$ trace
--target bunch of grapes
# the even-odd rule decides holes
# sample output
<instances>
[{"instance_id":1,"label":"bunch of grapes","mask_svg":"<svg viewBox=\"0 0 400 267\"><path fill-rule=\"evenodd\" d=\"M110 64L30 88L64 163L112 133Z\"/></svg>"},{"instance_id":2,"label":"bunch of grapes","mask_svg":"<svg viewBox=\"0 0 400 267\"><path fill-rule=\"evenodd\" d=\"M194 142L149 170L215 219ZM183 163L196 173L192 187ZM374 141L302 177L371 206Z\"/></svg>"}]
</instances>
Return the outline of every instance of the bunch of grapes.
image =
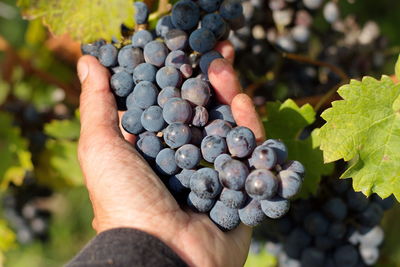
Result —
<instances>
[{"instance_id":1,"label":"bunch of grapes","mask_svg":"<svg viewBox=\"0 0 400 267\"><path fill-rule=\"evenodd\" d=\"M255 100L268 98L283 99L290 97L302 97L319 95L324 93L341 82L344 78L337 73L326 67L321 67L316 61L337 67L350 77L355 78L373 74L381 69L386 59L383 51L388 45L387 41L380 33L379 26L373 21L368 21L363 25L359 23L354 15L340 16L340 1L312 0L244 0L245 26L230 35L229 39L233 44L238 55L235 64L240 73L240 79L244 88L257 88L255 95L260 96ZM286 53L297 53L294 55L306 55L307 60L296 58L287 59Z\"/></svg>"},{"instance_id":2,"label":"bunch of grapes","mask_svg":"<svg viewBox=\"0 0 400 267\"><path fill-rule=\"evenodd\" d=\"M27 174L24 180L23 185L19 186L12 186L3 199L4 216L10 223L11 227L15 230L18 242L22 244L28 244L37 239L45 242L48 238L49 223L51 218L51 214L47 208L44 205L45 200L52 195L52 191L46 187L38 185L35 179L31 174Z\"/></svg>"},{"instance_id":3,"label":"bunch of grapes","mask_svg":"<svg viewBox=\"0 0 400 267\"><path fill-rule=\"evenodd\" d=\"M379 249L384 239L384 233L380 225L384 212L392 207L395 201L393 197L382 199L375 194L368 198L359 192L355 192L347 180L333 180L321 185L321 191L317 196L293 202L291 210L288 214L277 220L267 222L259 227L256 231L255 238L266 241L265 247L268 252L278 256L279 266L367 266L374 265L379 257Z\"/></svg>"},{"instance_id":4,"label":"bunch of grapes","mask_svg":"<svg viewBox=\"0 0 400 267\"><path fill-rule=\"evenodd\" d=\"M136 148L162 178L171 192L182 205L188 205L196 211L209 214L212 221L224 230L234 229L242 222L253 227L266 218L279 218L288 211L290 204L289 199L299 191L303 181L304 169L300 162L287 160L287 148L281 141L270 139L258 147L253 132L245 127L237 126L229 106L218 103L207 75L210 64L214 59L222 58L221 54L213 50L217 42L226 39L231 31L239 28L244 20L241 1L231 0L180 0L173 6L171 15L164 16L158 22L154 33L145 29L149 11L143 2L136 2L136 20L141 30L135 32L131 38L131 43L118 49L114 45L101 42L83 46L83 52L97 57L102 65L110 69L111 73L110 85L121 108L127 109L120 122L126 131L138 136Z\"/></svg>"}]
</instances>

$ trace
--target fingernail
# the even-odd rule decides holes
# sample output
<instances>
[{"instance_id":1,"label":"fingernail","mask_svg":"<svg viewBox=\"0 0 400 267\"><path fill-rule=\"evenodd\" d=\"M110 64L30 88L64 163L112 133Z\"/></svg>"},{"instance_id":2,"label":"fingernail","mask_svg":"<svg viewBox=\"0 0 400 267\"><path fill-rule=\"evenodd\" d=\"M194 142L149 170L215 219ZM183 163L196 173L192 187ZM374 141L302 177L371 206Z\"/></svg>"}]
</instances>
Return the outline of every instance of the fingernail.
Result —
<instances>
[{"instance_id":1,"label":"fingernail","mask_svg":"<svg viewBox=\"0 0 400 267\"><path fill-rule=\"evenodd\" d=\"M87 63L83 60L80 60L77 67L78 75L80 82L83 83L86 79L89 73L89 67Z\"/></svg>"}]
</instances>

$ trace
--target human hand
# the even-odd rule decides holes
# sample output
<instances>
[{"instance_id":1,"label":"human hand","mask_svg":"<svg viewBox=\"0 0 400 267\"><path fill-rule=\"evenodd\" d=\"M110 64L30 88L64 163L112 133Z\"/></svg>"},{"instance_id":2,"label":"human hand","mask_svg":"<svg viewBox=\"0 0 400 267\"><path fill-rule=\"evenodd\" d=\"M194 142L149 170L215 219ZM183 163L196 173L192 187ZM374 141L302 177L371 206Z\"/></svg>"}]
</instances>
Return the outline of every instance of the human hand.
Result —
<instances>
[{"instance_id":1,"label":"human hand","mask_svg":"<svg viewBox=\"0 0 400 267\"><path fill-rule=\"evenodd\" d=\"M114 97L109 87L109 72L92 56L83 56L78 63L78 74L82 83L82 90L80 102L81 122L81 134L79 144L79 159L94 211L93 227L99 233L110 229L123 227L134 228L148 233L160 239L171 248L186 262L192 266L242 266L246 260L252 229L242 224L237 229L224 233L206 215L182 210L158 176L134 148L136 137L127 133L119 126L119 119L123 113L118 112ZM211 65L209 71L209 79L215 90L216 96L221 103L230 105L237 124L252 129L258 141L264 140L264 130L250 98L240 92L240 85L231 64L233 60L233 47L226 41L216 47L225 59L217 59Z\"/></svg>"}]
</instances>

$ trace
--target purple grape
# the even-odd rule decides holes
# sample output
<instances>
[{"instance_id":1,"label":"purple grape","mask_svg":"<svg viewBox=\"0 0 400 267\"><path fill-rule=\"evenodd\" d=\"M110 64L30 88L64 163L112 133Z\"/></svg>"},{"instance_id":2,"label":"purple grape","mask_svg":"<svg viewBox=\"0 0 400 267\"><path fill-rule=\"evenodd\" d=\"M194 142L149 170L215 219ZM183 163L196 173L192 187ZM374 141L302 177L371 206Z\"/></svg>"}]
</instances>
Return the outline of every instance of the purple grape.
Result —
<instances>
[{"instance_id":1,"label":"purple grape","mask_svg":"<svg viewBox=\"0 0 400 267\"><path fill-rule=\"evenodd\" d=\"M205 137L202 141L201 146L201 151L204 159L208 162L213 163L218 156L226 152L227 148L225 139L219 136L211 135Z\"/></svg>"},{"instance_id":2,"label":"purple grape","mask_svg":"<svg viewBox=\"0 0 400 267\"><path fill-rule=\"evenodd\" d=\"M182 64L184 65L181 65L179 69L181 72L184 78L186 79L190 78L193 74L193 69L191 65L187 64Z\"/></svg>"},{"instance_id":3,"label":"purple grape","mask_svg":"<svg viewBox=\"0 0 400 267\"><path fill-rule=\"evenodd\" d=\"M148 63L144 63L140 64L134 69L133 74L133 79L136 84L141 83L139 82L145 81L152 82L152 83L156 81L156 77L157 69L156 67Z\"/></svg>"},{"instance_id":4,"label":"purple grape","mask_svg":"<svg viewBox=\"0 0 400 267\"><path fill-rule=\"evenodd\" d=\"M265 145L274 149L277 157L277 163L281 165L285 162L288 156L288 151L286 145L282 142L278 140L273 139L269 139L262 144Z\"/></svg>"},{"instance_id":5,"label":"purple grape","mask_svg":"<svg viewBox=\"0 0 400 267\"><path fill-rule=\"evenodd\" d=\"M249 158L250 165L258 169L269 169L269 170L275 167L277 161L277 157L274 150L271 148L264 145L262 145L255 148L250 159Z\"/></svg>"},{"instance_id":6,"label":"purple grape","mask_svg":"<svg viewBox=\"0 0 400 267\"><path fill-rule=\"evenodd\" d=\"M153 132L157 132L161 131L164 127L165 126L165 122L162 115L162 109L158 106L152 106L148 108L142 113L141 120L141 122L144 128L148 131Z\"/></svg>"},{"instance_id":7,"label":"purple grape","mask_svg":"<svg viewBox=\"0 0 400 267\"><path fill-rule=\"evenodd\" d=\"M202 9L208 13L210 13L214 12L218 10L222 2L222 0L198 0L197 2L201 9Z\"/></svg>"},{"instance_id":8,"label":"purple grape","mask_svg":"<svg viewBox=\"0 0 400 267\"><path fill-rule=\"evenodd\" d=\"M189 188L190 188L190 179L193 174L197 172L195 170L191 170L183 169L181 172L175 175L176 177L184 187Z\"/></svg>"},{"instance_id":9,"label":"purple grape","mask_svg":"<svg viewBox=\"0 0 400 267\"><path fill-rule=\"evenodd\" d=\"M120 50L118 54L118 62L121 67L124 67L133 70L135 67L144 62L144 58L142 49L138 48L134 48L132 45L129 45L125 46L121 49Z\"/></svg>"},{"instance_id":10,"label":"purple grape","mask_svg":"<svg viewBox=\"0 0 400 267\"><path fill-rule=\"evenodd\" d=\"M272 219L276 219L280 218L286 214L289 210L290 206L290 201L287 200L279 197L274 197L274 198L262 200L260 201L261 205L263 211L266 216Z\"/></svg>"},{"instance_id":11,"label":"purple grape","mask_svg":"<svg viewBox=\"0 0 400 267\"><path fill-rule=\"evenodd\" d=\"M168 48L162 42L158 41L152 41L148 43L147 43L144 48L144 58L146 62L156 66L159 67L163 66L166 58L168 54Z\"/></svg>"},{"instance_id":12,"label":"purple grape","mask_svg":"<svg viewBox=\"0 0 400 267\"><path fill-rule=\"evenodd\" d=\"M174 27L172 23L171 16L169 15L165 16L164 16L159 19L156 26L156 32L157 36L164 37L170 30L174 29Z\"/></svg>"},{"instance_id":13,"label":"purple grape","mask_svg":"<svg viewBox=\"0 0 400 267\"><path fill-rule=\"evenodd\" d=\"M191 126L193 127L190 127L192 133L192 137L190 143L199 147L201 146L201 142L202 142L204 136L202 131L199 128L195 127Z\"/></svg>"},{"instance_id":14,"label":"purple grape","mask_svg":"<svg viewBox=\"0 0 400 267\"><path fill-rule=\"evenodd\" d=\"M141 138L137 141L136 146L138 151L147 159L155 159L158 154L163 148L163 146L160 140L157 136L148 135Z\"/></svg>"},{"instance_id":15,"label":"purple grape","mask_svg":"<svg viewBox=\"0 0 400 267\"><path fill-rule=\"evenodd\" d=\"M153 36L149 31L145 30L141 30L139 31L134 33L134 34L132 37L132 46L136 48L142 48L142 50L145 46L147 44L152 41L153 41Z\"/></svg>"},{"instance_id":16,"label":"purple grape","mask_svg":"<svg viewBox=\"0 0 400 267\"><path fill-rule=\"evenodd\" d=\"M232 157L230 155L226 154L222 154L220 155L215 159L214 164L214 169L218 171L219 172L223 171L222 170L222 165L226 162L232 159Z\"/></svg>"},{"instance_id":17,"label":"purple grape","mask_svg":"<svg viewBox=\"0 0 400 267\"><path fill-rule=\"evenodd\" d=\"M192 49L197 52L203 54L213 49L216 44L217 41L215 36L214 36L213 32L205 28L201 28L192 32L189 37L189 44Z\"/></svg>"},{"instance_id":18,"label":"purple grape","mask_svg":"<svg viewBox=\"0 0 400 267\"><path fill-rule=\"evenodd\" d=\"M158 89L157 88L153 83L145 81L142 81L136 85L132 94L135 102L137 106L143 109L144 109L148 108L156 103L158 93Z\"/></svg>"},{"instance_id":19,"label":"purple grape","mask_svg":"<svg viewBox=\"0 0 400 267\"><path fill-rule=\"evenodd\" d=\"M283 164L282 168L285 170L290 170L295 172L300 175L301 178L304 179L305 171L305 169L303 165L298 161L292 160L290 160Z\"/></svg>"},{"instance_id":20,"label":"purple grape","mask_svg":"<svg viewBox=\"0 0 400 267\"><path fill-rule=\"evenodd\" d=\"M189 143L191 140L191 129L186 124L180 123L173 123L163 130L163 136L164 140L169 147L174 149L182 146Z\"/></svg>"},{"instance_id":21,"label":"purple grape","mask_svg":"<svg viewBox=\"0 0 400 267\"><path fill-rule=\"evenodd\" d=\"M187 199L187 203L190 208L196 212L205 213L211 210L215 203L215 199L206 199L198 197L194 192L190 192Z\"/></svg>"},{"instance_id":22,"label":"purple grape","mask_svg":"<svg viewBox=\"0 0 400 267\"><path fill-rule=\"evenodd\" d=\"M220 198L219 200L224 203L227 207L231 208L236 209L242 208L245 203L247 199L247 194L242 191L231 190L226 188L224 188L221 193ZM240 216L240 212L239 210L239 214Z\"/></svg>"},{"instance_id":23,"label":"purple grape","mask_svg":"<svg viewBox=\"0 0 400 267\"><path fill-rule=\"evenodd\" d=\"M174 87L164 87L166 88L162 89L158 95L157 102L159 106L163 108L165 104L169 99L174 98L180 98L180 90Z\"/></svg>"},{"instance_id":24,"label":"purple grape","mask_svg":"<svg viewBox=\"0 0 400 267\"><path fill-rule=\"evenodd\" d=\"M116 73L111 76L110 84L112 89L115 94L116 95L120 97L126 97L133 91L134 87L132 76L128 73L124 71L123 71Z\"/></svg>"},{"instance_id":25,"label":"purple grape","mask_svg":"<svg viewBox=\"0 0 400 267\"><path fill-rule=\"evenodd\" d=\"M234 119L232 114L231 107L228 105L220 105L213 107L209 112L210 116L210 120L214 120L219 119L224 120L228 122L232 125L236 125L236 123Z\"/></svg>"},{"instance_id":26,"label":"purple grape","mask_svg":"<svg viewBox=\"0 0 400 267\"><path fill-rule=\"evenodd\" d=\"M222 188L218 178L218 173L214 170L210 168L202 168L197 171L191 176L190 181L190 188L195 194L201 198L211 199L214 198L221 192Z\"/></svg>"},{"instance_id":27,"label":"purple grape","mask_svg":"<svg viewBox=\"0 0 400 267\"><path fill-rule=\"evenodd\" d=\"M183 31L178 29L172 29L166 33L164 40L166 44L167 47L172 51L179 50L183 50L186 48L188 40L188 36L187 36L186 32Z\"/></svg>"},{"instance_id":28,"label":"purple grape","mask_svg":"<svg viewBox=\"0 0 400 267\"><path fill-rule=\"evenodd\" d=\"M118 51L114 45L110 44L106 44L102 46L101 46L98 51L98 59L103 66L108 67L112 67L116 65L117 63L117 61Z\"/></svg>"},{"instance_id":29,"label":"purple grape","mask_svg":"<svg viewBox=\"0 0 400 267\"><path fill-rule=\"evenodd\" d=\"M223 58L221 54L219 52L212 50L212 51L205 53L200 59L199 65L201 70L204 74L208 75L208 71L209 67L214 60L219 58Z\"/></svg>"},{"instance_id":30,"label":"purple grape","mask_svg":"<svg viewBox=\"0 0 400 267\"><path fill-rule=\"evenodd\" d=\"M169 148L164 148L164 149L160 151L156 158L156 167L159 172L163 175L169 175L167 176L173 175L179 172L179 168L176 164L174 160L170 160L175 158L175 151Z\"/></svg>"},{"instance_id":31,"label":"purple grape","mask_svg":"<svg viewBox=\"0 0 400 267\"><path fill-rule=\"evenodd\" d=\"M165 65L168 66L175 67L173 68L179 69L184 65L186 64L187 65L189 64L189 60L187 56L184 52L180 50L176 50L169 53L165 61Z\"/></svg>"},{"instance_id":32,"label":"purple grape","mask_svg":"<svg viewBox=\"0 0 400 267\"><path fill-rule=\"evenodd\" d=\"M242 5L239 0L224 0L224 1L221 5L219 11L220 15L226 20L231 21L236 19L240 17L243 13L243 9Z\"/></svg>"},{"instance_id":33,"label":"purple grape","mask_svg":"<svg viewBox=\"0 0 400 267\"><path fill-rule=\"evenodd\" d=\"M171 98L164 104L163 111L163 115L164 119L168 124L175 123L185 123L190 121L192 117L192 108L189 103L185 100L180 98Z\"/></svg>"},{"instance_id":34,"label":"purple grape","mask_svg":"<svg viewBox=\"0 0 400 267\"><path fill-rule=\"evenodd\" d=\"M181 91L182 98L197 106L205 106L208 102L211 96L210 88L207 82L197 78L189 78L184 82L182 86Z\"/></svg>"},{"instance_id":35,"label":"purple grape","mask_svg":"<svg viewBox=\"0 0 400 267\"><path fill-rule=\"evenodd\" d=\"M327 231L329 226L329 222L321 213L317 212L313 212L305 217L304 220L304 226L307 232L314 236L320 235L324 235Z\"/></svg>"},{"instance_id":36,"label":"purple grape","mask_svg":"<svg viewBox=\"0 0 400 267\"><path fill-rule=\"evenodd\" d=\"M132 134L138 134L143 133L144 129L141 123L141 119L140 119L143 112L141 109L137 108L132 108L125 112L123 116L122 117L121 124L125 131Z\"/></svg>"},{"instance_id":37,"label":"purple grape","mask_svg":"<svg viewBox=\"0 0 400 267\"><path fill-rule=\"evenodd\" d=\"M284 170L280 171L278 176L280 181L279 184L278 192L280 196L286 199L289 199L296 195L300 190L301 189L302 181L301 177L296 172L288 170Z\"/></svg>"},{"instance_id":38,"label":"purple grape","mask_svg":"<svg viewBox=\"0 0 400 267\"><path fill-rule=\"evenodd\" d=\"M159 87L163 89L163 88L170 87L178 87L181 85L182 79L181 73L175 68L170 66L166 66L160 69L159 69L156 75L156 80Z\"/></svg>"},{"instance_id":39,"label":"purple grape","mask_svg":"<svg viewBox=\"0 0 400 267\"><path fill-rule=\"evenodd\" d=\"M223 186L229 189L234 190L239 190L243 189L244 186L247 178L249 174L249 170L245 164L238 160L231 159L222 164L221 170L219 173L219 178Z\"/></svg>"},{"instance_id":40,"label":"purple grape","mask_svg":"<svg viewBox=\"0 0 400 267\"><path fill-rule=\"evenodd\" d=\"M146 24L148 20L149 12L149 10L145 2L136 2L134 3L135 9L135 22L138 24Z\"/></svg>"},{"instance_id":41,"label":"purple grape","mask_svg":"<svg viewBox=\"0 0 400 267\"><path fill-rule=\"evenodd\" d=\"M243 224L250 226L256 226L260 224L266 217L261 207L261 205L259 201L252 199L249 203L239 210L239 217Z\"/></svg>"},{"instance_id":42,"label":"purple grape","mask_svg":"<svg viewBox=\"0 0 400 267\"><path fill-rule=\"evenodd\" d=\"M227 28L229 28L226 21L222 18L220 14L215 13L211 13L204 16L201 22L201 27L209 30L214 34L217 39L221 39L224 35L226 31Z\"/></svg>"},{"instance_id":43,"label":"purple grape","mask_svg":"<svg viewBox=\"0 0 400 267\"><path fill-rule=\"evenodd\" d=\"M255 137L252 131L246 127L240 126L231 130L228 134L226 139L229 151L233 157L237 157L242 158L246 157L251 154L254 149L256 146L256 142Z\"/></svg>"},{"instance_id":44,"label":"purple grape","mask_svg":"<svg viewBox=\"0 0 400 267\"><path fill-rule=\"evenodd\" d=\"M173 6L172 11L171 20L172 18L172 24L177 28L183 30L189 30L194 28L197 26L200 16L200 11L197 5L193 2L189 0L181 0Z\"/></svg>"},{"instance_id":45,"label":"purple grape","mask_svg":"<svg viewBox=\"0 0 400 267\"><path fill-rule=\"evenodd\" d=\"M175 157L175 161L178 166L183 169L191 169L197 167L201 160L201 156L200 149L197 147L191 144L186 144L176 150Z\"/></svg>"},{"instance_id":46,"label":"purple grape","mask_svg":"<svg viewBox=\"0 0 400 267\"><path fill-rule=\"evenodd\" d=\"M215 135L220 136L226 138L228 134L232 129L232 128L231 124L226 121L219 119L218 119L211 121L204 129L206 134L209 135Z\"/></svg>"},{"instance_id":47,"label":"purple grape","mask_svg":"<svg viewBox=\"0 0 400 267\"><path fill-rule=\"evenodd\" d=\"M232 209L230 208L225 206L221 201L217 201L214 206L211 210L210 213L210 217L213 222L221 229L225 231L227 231L231 230L235 228L240 224L240 220L239 216L238 211L237 209Z\"/></svg>"},{"instance_id":48,"label":"purple grape","mask_svg":"<svg viewBox=\"0 0 400 267\"><path fill-rule=\"evenodd\" d=\"M268 170L264 169L259 169L251 172L247 178L245 185L245 189L249 196L257 200L262 200L266 199L271 198L275 195L278 189L278 185L279 181L277 177L273 173Z\"/></svg>"}]
</instances>

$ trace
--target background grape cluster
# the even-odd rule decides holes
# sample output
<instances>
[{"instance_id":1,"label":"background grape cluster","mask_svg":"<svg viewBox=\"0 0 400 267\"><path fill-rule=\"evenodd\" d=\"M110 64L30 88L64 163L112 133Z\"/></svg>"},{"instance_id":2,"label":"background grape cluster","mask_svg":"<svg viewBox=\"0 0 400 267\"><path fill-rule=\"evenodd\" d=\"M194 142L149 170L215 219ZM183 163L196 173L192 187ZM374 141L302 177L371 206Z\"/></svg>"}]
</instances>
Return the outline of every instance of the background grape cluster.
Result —
<instances>
[{"instance_id":1,"label":"background grape cluster","mask_svg":"<svg viewBox=\"0 0 400 267\"><path fill-rule=\"evenodd\" d=\"M306 199L301 199L294 201L290 212L285 216L277 220L270 220L257 228L255 232L253 244L253 252L257 253L263 245L268 252L277 256L280 266L370 266L376 264L379 258L381 246L384 240L384 233L380 225L384 212L391 208L395 202L394 197L390 197L383 200L375 194L367 198L362 193L353 191L349 180L331 180L321 185L321 190L317 196Z\"/></svg>"},{"instance_id":2,"label":"background grape cluster","mask_svg":"<svg viewBox=\"0 0 400 267\"><path fill-rule=\"evenodd\" d=\"M304 176L304 168L299 161L287 161L288 153L286 146L278 140L269 140L257 147L255 136L250 129L236 125L230 106L218 103L212 87L207 78L209 65L215 59L223 57L213 49L218 41L227 39L231 30L239 29L244 21L243 10L240 1L231 0L219 1L195 1L181 0L173 6L171 15L167 15L159 20L155 30L156 36L145 28L133 33L130 44L123 46L118 50L115 45L100 42L82 47L84 53L95 55L103 65L109 68L113 74L110 79L111 87L122 109L127 109L121 120L122 127L129 133L138 135L136 148L162 178L176 199L198 212L209 213L211 220L224 230L233 230L241 222L254 227L266 218L279 218L289 210L290 204L289 199L299 192ZM134 5L138 11L136 20L140 25L147 22L148 11L144 3L139 2Z\"/></svg>"}]
</instances>

